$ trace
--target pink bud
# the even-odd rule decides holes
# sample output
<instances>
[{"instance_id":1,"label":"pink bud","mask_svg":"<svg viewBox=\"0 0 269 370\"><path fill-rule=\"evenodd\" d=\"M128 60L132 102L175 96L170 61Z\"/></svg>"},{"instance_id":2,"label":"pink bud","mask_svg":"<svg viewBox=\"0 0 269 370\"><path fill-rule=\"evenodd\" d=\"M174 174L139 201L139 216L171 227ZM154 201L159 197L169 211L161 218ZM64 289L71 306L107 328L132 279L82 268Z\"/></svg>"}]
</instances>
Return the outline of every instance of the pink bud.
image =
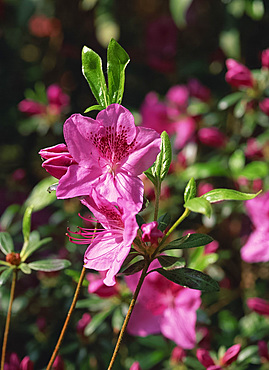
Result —
<instances>
[{"instance_id":1,"label":"pink bud","mask_svg":"<svg viewBox=\"0 0 269 370\"><path fill-rule=\"evenodd\" d=\"M142 370L140 366L139 362L135 361L137 362L134 362L130 368L130 370Z\"/></svg>"},{"instance_id":2,"label":"pink bud","mask_svg":"<svg viewBox=\"0 0 269 370\"><path fill-rule=\"evenodd\" d=\"M49 173L54 177L58 179L60 179L66 173L68 168L72 163L76 163L69 152L67 146L64 144L59 144L54 146L40 150L39 154L40 154L43 159L45 159L45 160L42 165L48 173Z\"/></svg>"},{"instance_id":3,"label":"pink bud","mask_svg":"<svg viewBox=\"0 0 269 370\"><path fill-rule=\"evenodd\" d=\"M34 365L33 363L27 355L26 358L25 356L21 362L20 366L20 370L32 370L34 369Z\"/></svg>"},{"instance_id":4,"label":"pink bud","mask_svg":"<svg viewBox=\"0 0 269 370\"><path fill-rule=\"evenodd\" d=\"M175 140L174 145L176 149L182 149L192 138L195 132L196 128L196 121L191 117L184 117L178 121L173 124L174 127L176 132L176 136Z\"/></svg>"},{"instance_id":5,"label":"pink bud","mask_svg":"<svg viewBox=\"0 0 269 370\"><path fill-rule=\"evenodd\" d=\"M225 146L227 141L226 136L222 133L217 128L213 127L209 128L203 128L198 131L198 137L201 143L208 146L217 148Z\"/></svg>"},{"instance_id":6,"label":"pink bud","mask_svg":"<svg viewBox=\"0 0 269 370\"><path fill-rule=\"evenodd\" d=\"M228 349L220 361L221 363L221 365L229 365L235 361L236 361L237 358L241 349L241 345L240 344L236 344L234 345Z\"/></svg>"},{"instance_id":7,"label":"pink bud","mask_svg":"<svg viewBox=\"0 0 269 370\"><path fill-rule=\"evenodd\" d=\"M247 299L247 303L246 301L248 307L255 312L261 315L268 316L269 316L269 302L260 298L258 298L254 297L256 298L251 298Z\"/></svg>"},{"instance_id":8,"label":"pink bud","mask_svg":"<svg viewBox=\"0 0 269 370\"><path fill-rule=\"evenodd\" d=\"M261 144L260 144L256 138L249 138L247 141L247 145L245 151L245 155L250 158L257 157L261 158L263 157L262 148ZM269 102L269 99L268 100Z\"/></svg>"},{"instance_id":9,"label":"pink bud","mask_svg":"<svg viewBox=\"0 0 269 370\"><path fill-rule=\"evenodd\" d=\"M200 83L197 79L193 78L188 81L188 87L190 95L202 101L207 102L210 100L211 93L209 89Z\"/></svg>"},{"instance_id":10,"label":"pink bud","mask_svg":"<svg viewBox=\"0 0 269 370\"><path fill-rule=\"evenodd\" d=\"M197 196L200 197L206 193L214 189L213 185L207 182L201 181L198 186L197 191Z\"/></svg>"},{"instance_id":11,"label":"pink bud","mask_svg":"<svg viewBox=\"0 0 269 370\"><path fill-rule=\"evenodd\" d=\"M269 69L269 49L264 49L266 50L263 50L261 57L262 65L264 68Z\"/></svg>"},{"instance_id":12,"label":"pink bud","mask_svg":"<svg viewBox=\"0 0 269 370\"><path fill-rule=\"evenodd\" d=\"M164 234L158 228L158 222L154 221L152 222L147 224L143 224L141 227L142 233L143 231L142 238L143 242L151 242L152 244L157 243L158 243L158 238L160 238L164 236Z\"/></svg>"},{"instance_id":13,"label":"pink bud","mask_svg":"<svg viewBox=\"0 0 269 370\"><path fill-rule=\"evenodd\" d=\"M260 109L268 116L269 116L269 98L266 98L262 100L259 104Z\"/></svg>"},{"instance_id":14,"label":"pink bud","mask_svg":"<svg viewBox=\"0 0 269 370\"><path fill-rule=\"evenodd\" d=\"M64 370L65 366L64 367L64 362L61 357L61 356L58 355L55 360L52 367L53 370Z\"/></svg>"},{"instance_id":15,"label":"pink bud","mask_svg":"<svg viewBox=\"0 0 269 370\"><path fill-rule=\"evenodd\" d=\"M171 357L171 361L176 364L180 363L186 357L186 353L183 348L179 347L181 346L177 346L172 350Z\"/></svg>"},{"instance_id":16,"label":"pink bud","mask_svg":"<svg viewBox=\"0 0 269 370\"><path fill-rule=\"evenodd\" d=\"M185 111L188 105L189 92L187 87L183 85L178 85L171 87L168 91L166 95L168 102L171 106L177 108L178 110L182 110Z\"/></svg>"},{"instance_id":17,"label":"pink bud","mask_svg":"<svg viewBox=\"0 0 269 370\"><path fill-rule=\"evenodd\" d=\"M84 331L87 326L91 321L91 315L88 313L84 313L81 319L77 322L76 329L78 334L82 336L84 335Z\"/></svg>"},{"instance_id":18,"label":"pink bud","mask_svg":"<svg viewBox=\"0 0 269 370\"><path fill-rule=\"evenodd\" d=\"M200 348L199 350L198 348L196 354L197 358L201 364L207 368L210 366L215 366L215 364L208 351Z\"/></svg>"},{"instance_id":19,"label":"pink bud","mask_svg":"<svg viewBox=\"0 0 269 370\"><path fill-rule=\"evenodd\" d=\"M267 344L265 341L260 341L258 342L258 346L259 354L260 356L263 361L264 362L265 362L269 361L268 345Z\"/></svg>"},{"instance_id":20,"label":"pink bud","mask_svg":"<svg viewBox=\"0 0 269 370\"><path fill-rule=\"evenodd\" d=\"M206 254L215 253L217 250L219 246L219 243L215 240L205 246L204 251L205 256Z\"/></svg>"},{"instance_id":21,"label":"pink bud","mask_svg":"<svg viewBox=\"0 0 269 370\"><path fill-rule=\"evenodd\" d=\"M209 366L206 370L222 370L222 367L218 365L211 365L213 366Z\"/></svg>"},{"instance_id":22,"label":"pink bud","mask_svg":"<svg viewBox=\"0 0 269 370\"><path fill-rule=\"evenodd\" d=\"M43 113L45 113L46 109L45 105L35 101L27 99L24 100L23 100L18 104L18 108L21 112L26 114L29 116L39 115Z\"/></svg>"},{"instance_id":23,"label":"pink bud","mask_svg":"<svg viewBox=\"0 0 269 370\"><path fill-rule=\"evenodd\" d=\"M252 73L251 72L247 67L240 63L239 63L233 59L227 59L226 61L226 65L228 70L225 77L226 81L231 85L237 87L253 87L254 82L253 81Z\"/></svg>"},{"instance_id":24,"label":"pink bud","mask_svg":"<svg viewBox=\"0 0 269 370\"><path fill-rule=\"evenodd\" d=\"M58 107L60 109L64 107L69 105L70 99L68 95L64 94L59 85L53 84L54 85L50 85L47 89L47 94L48 100L50 105L54 105Z\"/></svg>"}]
</instances>

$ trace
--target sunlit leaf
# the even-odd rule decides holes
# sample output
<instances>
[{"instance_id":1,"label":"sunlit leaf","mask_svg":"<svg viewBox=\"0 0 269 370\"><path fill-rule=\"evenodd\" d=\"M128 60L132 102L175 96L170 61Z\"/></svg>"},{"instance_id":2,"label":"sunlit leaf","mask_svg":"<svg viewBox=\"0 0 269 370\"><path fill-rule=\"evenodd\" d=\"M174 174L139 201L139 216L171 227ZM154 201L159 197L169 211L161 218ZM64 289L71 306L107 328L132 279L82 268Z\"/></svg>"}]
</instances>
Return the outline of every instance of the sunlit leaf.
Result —
<instances>
[{"instance_id":1,"label":"sunlit leaf","mask_svg":"<svg viewBox=\"0 0 269 370\"><path fill-rule=\"evenodd\" d=\"M245 166L243 170L238 175L246 178L249 180L253 180L266 177L268 173L268 167L267 163L259 161L253 161Z\"/></svg>"},{"instance_id":2,"label":"sunlit leaf","mask_svg":"<svg viewBox=\"0 0 269 370\"><path fill-rule=\"evenodd\" d=\"M100 111L104 108L100 105L95 105L88 107L84 112L84 113L88 113L88 112L96 110Z\"/></svg>"},{"instance_id":3,"label":"sunlit leaf","mask_svg":"<svg viewBox=\"0 0 269 370\"><path fill-rule=\"evenodd\" d=\"M209 201L207 199L200 197L196 197L187 201L184 205L184 207L190 210L190 211L203 214L210 218L212 213L212 208Z\"/></svg>"},{"instance_id":4,"label":"sunlit leaf","mask_svg":"<svg viewBox=\"0 0 269 370\"><path fill-rule=\"evenodd\" d=\"M14 251L14 246L13 241L9 233L7 232L0 232L0 248L2 252L6 255Z\"/></svg>"},{"instance_id":5,"label":"sunlit leaf","mask_svg":"<svg viewBox=\"0 0 269 370\"><path fill-rule=\"evenodd\" d=\"M220 110L224 110L233 105L240 99L244 96L244 92L236 92L231 94L230 94L221 99L218 104L218 107Z\"/></svg>"},{"instance_id":6,"label":"sunlit leaf","mask_svg":"<svg viewBox=\"0 0 269 370\"><path fill-rule=\"evenodd\" d=\"M27 242L29 239L31 228L31 218L33 210L33 206L32 205L28 207L27 207L24 213L22 228L22 230L24 238L24 242Z\"/></svg>"},{"instance_id":7,"label":"sunlit leaf","mask_svg":"<svg viewBox=\"0 0 269 370\"><path fill-rule=\"evenodd\" d=\"M58 271L70 266L71 265L70 261L62 259L48 259L46 260L41 260L32 262L28 264L29 267L34 270L48 272L54 271Z\"/></svg>"},{"instance_id":8,"label":"sunlit leaf","mask_svg":"<svg viewBox=\"0 0 269 370\"><path fill-rule=\"evenodd\" d=\"M243 193L242 192L230 189L214 189L210 191L201 196L201 198L206 199L208 202L213 203L220 201L227 200L239 200L243 201L252 199L256 197L260 192L255 194Z\"/></svg>"},{"instance_id":9,"label":"sunlit leaf","mask_svg":"<svg viewBox=\"0 0 269 370\"><path fill-rule=\"evenodd\" d=\"M56 200L56 194L54 193L49 193L47 190L51 185L55 183L55 178L53 177L47 177L39 182L33 189L26 201L24 205L26 207L33 206L33 212L40 210L44 208L52 203Z\"/></svg>"},{"instance_id":10,"label":"sunlit leaf","mask_svg":"<svg viewBox=\"0 0 269 370\"><path fill-rule=\"evenodd\" d=\"M21 263L19 266L19 267L23 273L27 274L31 274L31 269L28 264L24 263Z\"/></svg>"},{"instance_id":11,"label":"sunlit leaf","mask_svg":"<svg viewBox=\"0 0 269 370\"><path fill-rule=\"evenodd\" d=\"M196 184L194 178L192 177L189 181L186 187L185 186L184 195L184 201L186 202L191 199L195 197L196 195Z\"/></svg>"}]
</instances>

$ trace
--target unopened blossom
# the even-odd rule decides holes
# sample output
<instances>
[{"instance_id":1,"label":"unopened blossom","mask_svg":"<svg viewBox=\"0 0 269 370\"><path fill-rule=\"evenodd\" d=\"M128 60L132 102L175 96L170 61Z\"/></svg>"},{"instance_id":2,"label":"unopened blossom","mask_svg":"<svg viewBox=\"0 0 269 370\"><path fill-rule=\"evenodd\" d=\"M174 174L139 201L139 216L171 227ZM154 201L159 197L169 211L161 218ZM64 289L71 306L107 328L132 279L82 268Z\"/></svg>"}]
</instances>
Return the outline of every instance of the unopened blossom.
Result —
<instances>
[{"instance_id":1,"label":"unopened blossom","mask_svg":"<svg viewBox=\"0 0 269 370\"><path fill-rule=\"evenodd\" d=\"M259 104L260 109L268 116L269 116L269 98L264 98Z\"/></svg>"},{"instance_id":2,"label":"unopened blossom","mask_svg":"<svg viewBox=\"0 0 269 370\"><path fill-rule=\"evenodd\" d=\"M32 370L34 369L34 365L32 361L30 360L29 356L24 357L22 361L21 361L16 353L12 353L9 355L7 355L5 364L4 365L4 370Z\"/></svg>"},{"instance_id":3,"label":"unopened blossom","mask_svg":"<svg viewBox=\"0 0 269 370\"><path fill-rule=\"evenodd\" d=\"M261 315L265 316L269 316L269 302L261 298L253 297L255 298L251 298L247 299L247 306L253 311Z\"/></svg>"},{"instance_id":4,"label":"unopened blossom","mask_svg":"<svg viewBox=\"0 0 269 370\"><path fill-rule=\"evenodd\" d=\"M206 193L214 189L214 187L211 183L203 181L199 182L197 189L197 196L200 197Z\"/></svg>"},{"instance_id":5,"label":"unopened blossom","mask_svg":"<svg viewBox=\"0 0 269 370\"><path fill-rule=\"evenodd\" d=\"M145 224L144 223L141 227L142 233L142 238L143 242L149 242L153 244L156 243L158 243L158 238L160 238L164 236L163 232L162 231L158 229L158 223L157 221L153 221L153 222Z\"/></svg>"},{"instance_id":6,"label":"unopened blossom","mask_svg":"<svg viewBox=\"0 0 269 370\"><path fill-rule=\"evenodd\" d=\"M130 334L144 337L148 335L160 333L167 338L173 340L176 344L184 349L190 349L194 347L196 342L196 335L195 331L196 319L196 310L200 307L201 301L200 297L201 293L200 291L182 287L170 281L155 271L148 274L144 281L131 317L127 329ZM128 286L134 292L140 276L140 272L125 278ZM156 260L150 265L150 270L160 266Z\"/></svg>"},{"instance_id":7,"label":"unopened blossom","mask_svg":"<svg viewBox=\"0 0 269 370\"><path fill-rule=\"evenodd\" d=\"M247 67L233 59L232 60L231 58L226 60L226 65L228 70L225 76L226 81L231 85L237 87L253 87L254 83L253 77L251 72Z\"/></svg>"},{"instance_id":8,"label":"unopened blossom","mask_svg":"<svg viewBox=\"0 0 269 370\"><path fill-rule=\"evenodd\" d=\"M205 255L208 254L214 253L218 250L219 246L219 245L218 241L214 240L211 243L207 244L204 248L204 253Z\"/></svg>"},{"instance_id":9,"label":"unopened blossom","mask_svg":"<svg viewBox=\"0 0 269 370\"><path fill-rule=\"evenodd\" d=\"M219 148L223 147L226 145L227 139L225 135L217 128L213 127L206 127L200 129L197 134L199 139L201 143L210 147Z\"/></svg>"},{"instance_id":10,"label":"unopened blossom","mask_svg":"<svg viewBox=\"0 0 269 370\"><path fill-rule=\"evenodd\" d=\"M182 149L193 137L195 133L196 129L196 122L193 117L189 116L184 116L178 120L173 124L176 135L174 145L177 150Z\"/></svg>"},{"instance_id":11,"label":"unopened blossom","mask_svg":"<svg viewBox=\"0 0 269 370\"><path fill-rule=\"evenodd\" d=\"M91 321L91 315L89 313L85 313L81 316L83 317L77 322L76 329L77 333L83 337L85 329Z\"/></svg>"},{"instance_id":12,"label":"unopened blossom","mask_svg":"<svg viewBox=\"0 0 269 370\"><path fill-rule=\"evenodd\" d=\"M208 102L209 101L211 97L211 93L209 89L205 86L200 83L200 81L194 78L193 78L188 81L187 85L189 92L190 96L194 97L204 102Z\"/></svg>"},{"instance_id":13,"label":"unopened blossom","mask_svg":"<svg viewBox=\"0 0 269 370\"><path fill-rule=\"evenodd\" d=\"M264 157L264 155L262 149L263 149L262 146L256 138L249 138L247 141L245 151L244 150L246 157L253 159L262 158ZM269 99L268 100L269 102Z\"/></svg>"},{"instance_id":14,"label":"unopened blossom","mask_svg":"<svg viewBox=\"0 0 269 370\"><path fill-rule=\"evenodd\" d=\"M59 355L57 355L53 364L52 367L53 370L65 370L65 367L64 362L61 356Z\"/></svg>"},{"instance_id":15,"label":"unopened blossom","mask_svg":"<svg viewBox=\"0 0 269 370\"><path fill-rule=\"evenodd\" d=\"M136 220L136 215L137 211L135 206L132 202L128 202L124 199L118 198L117 203L117 207L99 194L93 189L89 196L81 202L88 207L98 221L104 228L97 231L93 229L79 228L78 232L69 232L70 241L79 244L89 244L84 256L84 266L87 268L106 272L103 282L108 286L112 286L116 284L115 277L128 254L131 248L132 243L137 234L138 226Z\"/></svg>"},{"instance_id":16,"label":"unopened blossom","mask_svg":"<svg viewBox=\"0 0 269 370\"><path fill-rule=\"evenodd\" d=\"M261 358L261 361L264 362L269 362L269 355L267 342L262 340L263 341L258 341L258 351Z\"/></svg>"},{"instance_id":17,"label":"unopened blossom","mask_svg":"<svg viewBox=\"0 0 269 370\"><path fill-rule=\"evenodd\" d=\"M66 145L73 161L64 175L60 178L56 193L57 197L62 199L88 195L93 187L109 201L116 202L119 197L134 202L138 212L143 204L143 183L138 176L153 164L160 150L161 140L160 135L154 130L135 126L133 115L123 106L116 104L112 104L98 114L96 120L77 114L72 115L65 123L63 128ZM46 168L48 162L44 161L43 165L50 174L50 169Z\"/></svg>"},{"instance_id":18,"label":"unopened blossom","mask_svg":"<svg viewBox=\"0 0 269 370\"><path fill-rule=\"evenodd\" d=\"M94 273L87 273L86 278L89 282L88 288L88 292L91 294L95 294L100 297L105 298L106 298L117 295L118 294L117 283L113 286L109 286L105 285L103 281L105 277L106 273L105 271L100 271L98 274Z\"/></svg>"},{"instance_id":19,"label":"unopened blossom","mask_svg":"<svg viewBox=\"0 0 269 370\"><path fill-rule=\"evenodd\" d=\"M264 50L263 49L261 56L262 67L268 69L269 69L269 48Z\"/></svg>"},{"instance_id":20,"label":"unopened blossom","mask_svg":"<svg viewBox=\"0 0 269 370\"><path fill-rule=\"evenodd\" d=\"M241 349L241 345L240 344L236 344L227 349L227 350L223 356L220 360L220 364L223 366L227 366L231 364L236 361L237 358Z\"/></svg>"},{"instance_id":21,"label":"unopened blossom","mask_svg":"<svg viewBox=\"0 0 269 370\"><path fill-rule=\"evenodd\" d=\"M171 355L170 360L173 364L178 364L183 361L183 360L186 356L186 353L184 349L179 346L176 346L172 351Z\"/></svg>"},{"instance_id":22,"label":"unopened blossom","mask_svg":"<svg viewBox=\"0 0 269 370\"><path fill-rule=\"evenodd\" d=\"M265 262L269 261L269 191L251 200L246 201L245 204L246 209L251 221L252 221L253 229L248 238L247 241L241 249L241 256L244 261L249 263L258 262Z\"/></svg>"},{"instance_id":23,"label":"unopened blossom","mask_svg":"<svg viewBox=\"0 0 269 370\"><path fill-rule=\"evenodd\" d=\"M215 364L215 363L210 354L206 349L199 348L198 350L197 348L196 355L198 360L201 364L207 368L210 366L214 366Z\"/></svg>"},{"instance_id":24,"label":"unopened blossom","mask_svg":"<svg viewBox=\"0 0 269 370\"><path fill-rule=\"evenodd\" d=\"M131 365L130 370L142 370L138 361L135 362Z\"/></svg>"}]
</instances>

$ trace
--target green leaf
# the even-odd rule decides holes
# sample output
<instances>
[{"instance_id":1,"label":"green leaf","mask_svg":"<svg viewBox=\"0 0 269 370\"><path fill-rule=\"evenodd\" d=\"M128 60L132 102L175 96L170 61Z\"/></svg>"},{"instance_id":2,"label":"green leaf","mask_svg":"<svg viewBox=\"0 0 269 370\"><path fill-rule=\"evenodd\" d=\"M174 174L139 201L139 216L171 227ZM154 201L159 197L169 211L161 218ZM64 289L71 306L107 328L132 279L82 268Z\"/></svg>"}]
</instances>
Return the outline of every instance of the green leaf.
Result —
<instances>
[{"instance_id":1,"label":"green leaf","mask_svg":"<svg viewBox=\"0 0 269 370\"><path fill-rule=\"evenodd\" d=\"M186 202L191 199L195 197L196 195L196 184L194 178L192 177L189 181L185 189L184 194L184 202Z\"/></svg>"},{"instance_id":2,"label":"green leaf","mask_svg":"<svg viewBox=\"0 0 269 370\"><path fill-rule=\"evenodd\" d=\"M9 268L8 268L1 273L0 278L0 286L4 285L6 281L7 281L13 270L13 268L11 267Z\"/></svg>"},{"instance_id":3,"label":"green leaf","mask_svg":"<svg viewBox=\"0 0 269 370\"><path fill-rule=\"evenodd\" d=\"M146 223L142 216L139 214L137 214L136 217L136 221L139 227L140 227L144 224Z\"/></svg>"},{"instance_id":4,"label":"green leaf","mask_svg":"<svg viewBox=\"0 0 269 370\"><path fill-rule=\"evenodd\" d=\"M240 171L244 168L245 162L245 157L244 153L241 149L237 149L231 156L228 163L231 171L237 178L239 171Z\"/></svg>"},{"instance_id":5,"label":"green leaf","mask_svg":"<svg viewBox=\"0 0 269 370\"><path fill-rule=\"evenodd\" d=\"M52 193L50 193L47 191L49 187L55 183L55 178L53 177L47 177L39 182L33 189L26 201L24 205L26 207L33 206L33 212L40 210L41 210L52 203L56 200L56 194Z\"/></svg>"},{"instance_id":6,"label":"green leaf","mask_svg":"<svg viewBox=\"0 0 269 370\"><path fill-rule=\"evenodd\" d=\"M99 55L89 48L84 46L82 50L82 72L88 83L90 87L92 92L96 99L99 105L105 108L110 104L108 94L106 83L102 68L102 61Z\"/></svg>"},{"instance_id":7,"label":"green leaf","mask_svg":"<svg viewBox=\"0 0 269 370\"><path fill-rule=\"evenodd\" d=\"M244 167L244 169L239 173L239 177L240 176L246 177L248 180L253 180L266 177L268 173L268 166L265 162L257 161L253 161Z\"/></svg>"},{"instance_id":8,"label":"green leaf","mask_svg":"<svg viewBox=\"0 0 269 370\"><path fill-rule=\"evenodd\" d=\"M11 224L15 216L19 211L21 207L20 205L16 204L12 204L6 208L0 219L0 223L2 230L7 230Z\"/></svg>"},{"instance_id":9,"label":"green leaf","mask_svg":"<svg viewBox=\"0 0 269 370\"><path fill-rule=\"evenodd\" d=\"M196 179L201 179L214 176L227 176L228 172L224 165L222 164L218 161L214 161L214 162L201 163L197 163L188 167L183 173L182 171L181 177L182 179L188 181L192 176Z\"/></svg>"},{"instance_id":10,"label":"green leaf","mask_svg":"<svg viewBox=\"0 0 269 370\"><path fill-rule=\"evenodd\" d=\"M46 260L41 260L32 262L28 264L29 267L34 270L48 272L54 271L58 271L70 266L71 265L70 261L62 259L48 259Z\"/></svg>"},{"instance_id":11,"label":"green leaf","mask_svg":"<svg viewBox=\"0 0 269 370\"><path fill-rule=\"evenodd\" d=\"M115 306L111 306L108 310L98 313L92 317L92 319L85 329L84 334L87 336L89 336L95 332L96 330L105 320L112 312L115 308Z\"/></svg>"},{"instance_id":12,"label":"green leaf","mask_svg":"<svg viewBox=\"0 0 269 370\"><path fill-rule=\"evenodd\" d=\"M174 270L166 270L159 268L152 271L156 271L165 277L169 280L175 283L189 288L194 289L200 290L204 292L214 292L219 291L219 287L218 283L209 276L199 271L183 267L182 268L178 268Z\"/></svg>"},{"instance_id":13,"label":"green leaf","mask_svg":"<svg viewBox=\"0 0 269 370\"><path fill-rule=\"evenodd\" d=\"M10 267L10 263L6 262L7 261L0 260L0 265L3 265L7 267Z\"/></svg>"},{"instance_id":14,"label":"green leaf","mask_svg":"<svg viewBox=\"0 0 269 370\"><path fill-rule=\"evenodd\" d=\"M256 193L257 194L242 193L242 192L230 189L214 189L210 191L201 196L202 199L206 199L208 202L213 203L220 201L227 200L239 200L243 201L252 199L256 197L260 192Z\"/></svg>"},{"instance_id":15,"label":"green leaf","mask_svg":"<svg viewBox=\"0 0 269 370\"><path fill-rule=\"evenodd\" d=\"M23 273L27 274L31 274L31 269L28 264L24 263L21 263L19 266L19 267Z\"/></svg>"},{"instance_id":16,"label":"green leaf","mask_svg":"<svg viewBox=\"0 0 269 370\"><path fill-rule=\"evenodd\" d=\"M189 263L188 267L193 269L201 271L205 270L208 266L209 265L214 263L218 260L218 256L219 257L217 253L204 254L204 247L197 249L191 254L189 259Z\"/></svg>"},{"instance_id":17,"label":"green leaf","mask_svg":"<svg viewBox=\"0 0 269 370\"><path fill-rule=\"evenodd\" d=\"M104 108L100 105L94 105L92 106L87 108L84 112L84 113L88 113L88 112L96 110L100 111Z\"/></svg>"},{"instance_id":18,"label":"green leaf","mask_svg":"<svg viewBox=\"0 0 269 370\"><path fill-rule=\"evenodd\" d=\"M127 276L134 274L140 271L144 268L145 264L145 260L144 259L136 262L125 269L122 273Z\"/></svg>"},{"instance_id":19,"label":"green leaf","mask_svg":"<svg viewBox=\"0 0 269 370\"><path fill-rule=\"evenodd\" d=\"M162 182L167 174L168 173L172 158L172 151L170 139L168 135L164 130L161 135L162 142L161 143L161 150L157 157L156 161L155 162L148 170L144 172L145 174L153 183L156 186Z\"/></svg>"},{"instance_id":20,"label":"green leaf","mask_svg":"<svg viewBox=\"0 0 269 370\"><path fill-rule=\"evenodd\" d=\"M14 252L14 246L13 241L9 233L7 232L0 232L0 250L6 255L12 252Z\"/></svg>"},{"instance_id":21,"label":"green leaf","mask_svg":"<svg viewBox=\"0 0 269 370\"><path fill-rule=\"evenodd\" d=\"M162 267L166 268L169 267L176 265L177 267L181 267L181 266L185 265L185 261L183 258L179 257L169 256L165 255L161 255L157 257L157 258Z\"/></svg>"},{"instance_id":22,"label":"green leaf","mask_svg":"<svg viewBox=\"0 0 269 370\"><path fill-rule=\"evenodd\" d=\"M122 264L121 269L120 268L119 273L123 272L133 259L141 255L137 252L132 252L130 253L129 253Z\"/></svg>"},{"instance_id":23,"label":"green leaf","mask_svg":"<svg viewBox=\"0 0 269 370\"><path fill-rule=\"evenodd\" d=\"M234 116L237 118L242 118L244 115L246 111L247 103L247 101L245 100L241 100L239 101L238 101L234 108Z\"/></svg>"},{"instance_id":24,"label":"green leaf","mask_svg":"<svg viewBox=\"0 0 269 370\"><path fill-rule=\"evenodd\" d=\"M176 25L179 27L184 27L186 24L186 18L185 20L186 13L188 9L192 2L192 0L170 0L170 12Z\"/></svg>"},{"instance_id":25,"label":"green leaf","mask_svg":"<svg viewBox=\"0 0 269 370\"><path fill-rule=\"evenodd\" d=\"M24 261L33 254L33 253L44 245L50 242L53 239L50 237L48 237L41 240L36 240L36 238L32 236L37 234L32 232L30 235L29 243L25 245L21 252L21 259L22 263Z\"/></svg>"},{"instance_id":26,"label":"green leaf","mask_svg":"<svg viewBox=\"0 0 269 370\"><path fill-rule=\"evenodd\" d=\"M124 316L122 312L122 308L121 307L117 307L113 313L111 322L112 326L112 328L118 332L120 331L124 320Z\"/></svg>"},{"instance_id":27,"label":"green leaf","mask_svg":"<svg viewBox=\"0 0 269 370\"><path fill-rule=\"evenodd\" d=\"M242 92L236 92L231 94L230 94L221 99L218 104L218 109L222 110L226 110L229 107L233 105L240 99L244 96L244 93Z\"/></svg>"},{"instance_id":28,"label":"green leaf","mask_svg":"<svg viewBox=\"0 0 269 370\"><path fill-rule=\"evenodd\" d=\"M166 228L170 225L171 220L171 216L167 213L166 213L162 215L158 218L157 223L158 221L158 229L163 232L164 232Z\"/></svg>"},{"instance_id":29,"label":"green leaf","mask_svg":"<svg viewBox=\"0 0 269 370\"><path fill-rule=\"evenodd\" d=\"M108 83L108 87L110 99L110 104L114 103L121 104L123 96L124 89L125 75L125 71L126 67L130 60L129 56L123 48L112 38L108 46L107 53L107 65Z\"/></svg>"},{"instance_id":30,"label":"green leaf","mask_svg":"<svg viewBox=\"0 0 269 370\"><path fill-rule=\"evenodd\" d=\"M31 228L31 216L33 211L33 207L32 205L28 207L27 207L24 214L22 226L22 230L24 238L24 243L27 242L28 242L30 234Z\"/></svg>"},{"instance_id":31,"label":"green leaf","mask_svg":"<svg viewBox=\"0 0 269 370\"><path fill-rule=\"evenodd\" d=\"M212 242L214 239L208 235L204 234L196 233L194 234L189 234L183 237L174 240L164 247L162 250L181 249L194 248L206 245Z\"/></svg>"},{"instance_id":32,"label":"green leaf","mask_svg":"<svg viewBox=\"0 0 269 370\"><path fill-rule=\"evenodd\" d=\"M265 11L264 4L262 0L254 0L246 2L246 12L252 19L257 21L262 19L264 15Z\"/></svg>"},{"instance_id":33,"label":"green leaf","mask_svg":"<svg viewBox=\"0 0 269 370\"><path fill-rule=\"evenodd\" d=\"M203 214L210 218L212 213L212 208L209 201L207 199L200 197L196 197L187 201L184 205L184 207L189 209L190 211Z\"/></svg>"}]
</instances>

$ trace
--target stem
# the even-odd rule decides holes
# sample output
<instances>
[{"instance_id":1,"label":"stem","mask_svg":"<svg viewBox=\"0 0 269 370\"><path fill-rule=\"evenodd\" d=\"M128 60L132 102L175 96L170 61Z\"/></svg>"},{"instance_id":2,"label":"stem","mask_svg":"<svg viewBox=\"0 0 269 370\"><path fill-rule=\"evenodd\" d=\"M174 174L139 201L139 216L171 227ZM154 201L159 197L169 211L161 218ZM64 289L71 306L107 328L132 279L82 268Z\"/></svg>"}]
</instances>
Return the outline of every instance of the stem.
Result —
<instances>
[{"instance_id":1,"label":"stem","mask_svg":"<svg viewBox=\"0 0 269 370\"><path fill-rule=\"evenodd\" d=\"M159 207L160 196L161 190L161 185L159 181L158 181L156 186L155 187L155 206L154 217L154 221L157 221L158 217Z\"/></svg>"},{"instance_id":2,"label":"stem","mask_svg":"<svg viewBox=\"0 0 269 370\"><path fill-rule=\"evenodd\" d=\"M174 224L168 231L166 234L166 237L168 237L177 227L185 218L189 215L190 211L187 207L184 212Z\"/></svg>"},{"instance_id":3,"label":"stem","mask_svg":"<svg viewBox=\"0 0 269 370\"><path fill-rule=\"evenodd\" d=\"M16 267L13 271L13 275L11 287L9 304L7 316L6 321L4 336L2 350L1 366L1 370L5 369L4 368L5 359L7 343L9 330L11 317L12 306L14 299L15 288L16 284L17 276L17 269Z\"/></svg>"},{"instance_id":4,"label":"stem","mask_svg":"<svg viewBox=\"0 0 269 370\"><path fill-rule=\"evenodd\" d=\"M120 332L114 351L109 365L107 369L107 370L111 370L114 363L120 347L122 340L132 312L137 299L139 293L143 282L146 276L150 261L147 261L143 269L137 286L132 299L127 313Z\"/></svg>"},{"instance_id":5,"label":"stem","mask_svg":"<svg viewBox=\"0 0 269 370\"><path fill-rule=\"evenodd\" d=\"M47 366L46 370L50 370L54 362L57 355L64 336L71 317L71 315L75 307L83 281L85 276L85 272L86 270L84 266L83 266L77 286L73 299L72 303L69 310L64 324L62 330L55 348L48 365Z\"/></svg>"}]
</instances>

